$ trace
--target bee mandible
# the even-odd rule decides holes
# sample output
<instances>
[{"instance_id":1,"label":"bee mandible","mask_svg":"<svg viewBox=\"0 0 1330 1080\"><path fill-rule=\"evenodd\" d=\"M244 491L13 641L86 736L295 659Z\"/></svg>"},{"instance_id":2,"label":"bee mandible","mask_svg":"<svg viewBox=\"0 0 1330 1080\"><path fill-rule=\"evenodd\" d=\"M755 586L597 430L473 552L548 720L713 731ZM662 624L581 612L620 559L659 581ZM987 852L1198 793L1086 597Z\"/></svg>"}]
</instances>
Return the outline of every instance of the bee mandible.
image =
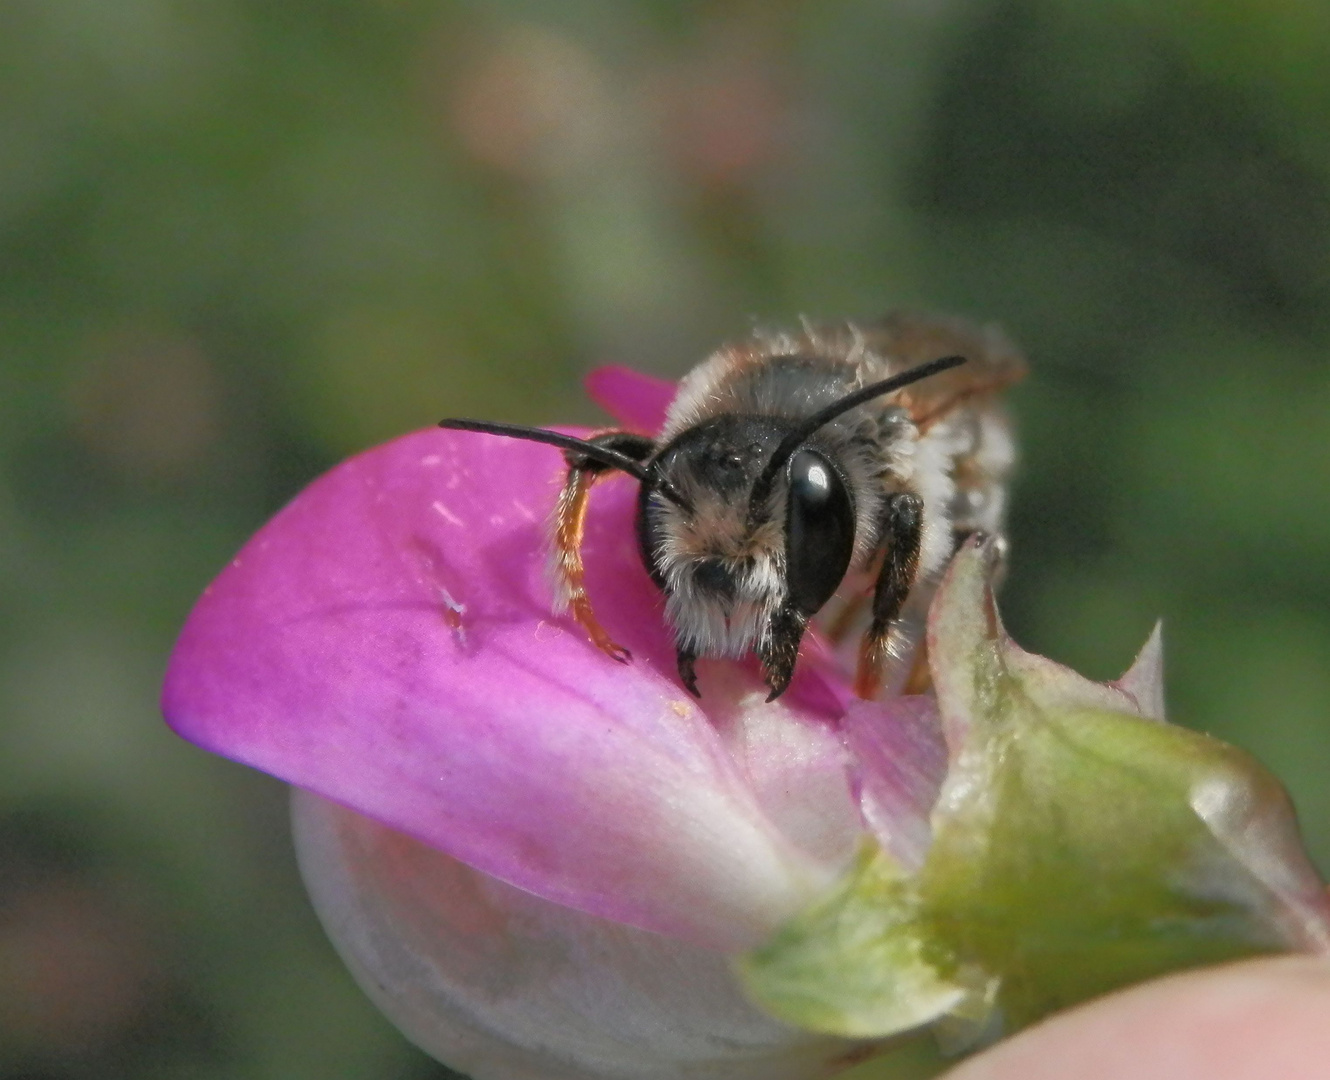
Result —
<instances>
[{"instance_id":1,"label":"bee mandible","mask_svg":"<svg viewBox=\"0 0 1330 1080\"><path fill-rule=\"evenodd\" d=\"M963 538L976 531L1001 535L1007 478L1015 455L999 392L1025 374L1025 361L1000 331L953 320L897 313L871 324L804 325L800 332L757 332L718 350L683 378L658 436L613 429L584 440L539 428L461 419L443 420L440 426L548 443L564 450L569 470L554 512L552 558L556 611L570 611L597 647L621 662L630 658L597 621L585 588L581 544L591 487L616 469L638 479L637 538L645 568L664 595L682 684L697 697L695 662L702 657L736 657L755 651L773 701L789 686L808 624L839 592L843 603L834 621L842 631L867 607L857 664L856 693L869 699L908 680L924 615L939 573Z\"/></svg>"}]
</instances>

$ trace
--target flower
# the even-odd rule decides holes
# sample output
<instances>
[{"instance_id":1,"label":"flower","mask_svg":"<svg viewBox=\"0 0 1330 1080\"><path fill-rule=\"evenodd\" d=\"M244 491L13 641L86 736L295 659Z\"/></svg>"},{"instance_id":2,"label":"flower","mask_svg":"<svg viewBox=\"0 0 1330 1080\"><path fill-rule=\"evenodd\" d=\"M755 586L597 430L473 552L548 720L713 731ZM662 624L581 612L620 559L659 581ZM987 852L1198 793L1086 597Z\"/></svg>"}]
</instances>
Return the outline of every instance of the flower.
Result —
<instances>
[{"instance_id":1,"label":"flower","mask_svg":"<svg viewBox=\"0 0 1330 1080\"><path fill-rule=\"evenodd\" d=\"M1325 899L1298 846L1280 788L1227 748L1162 723L1159 650L1152 645L1119 685L1100 686L1014 648L1001 629L991 597L991 549L972 543L954 563L929 623L936 696L857 702L834 658L811 641L787 695L771 705L754 665L720 661L703 667L700 703L679 687L661 602L636 552L633 485L617 478L598 488L584 546L589 590L603 624L635 657L622 666L593 647L572 621L552 616L544 576L547 519L561 474L559 451L537 444L431 429L368 451L318 479L256 535L197 602L169 663L162 709L181 736L292 783L300 868L327 930L361 985L410 1038L438 1058L477 1077L796 1078L828 1075L882 1040L933 1023L970 1041L1089 993L1169 967L1254 950L1329 941ZM593 375L591 391L633 428L656 428L672 388L619 368ZM1123 954L1101 941L1084 981L1066 975L1070 938L1043 942L1038 964L1029 950L1047 925L1092 942L1107 918L1120 930L1164 925ZM1113 807L1102 819L1161 839L1131 857L1096 833L1096 804ZM1111 805L1127 780L1161 763L1127 810ZM1061 878L1108 894L1107 904L1069 903ZM1095 875L1082 857L1121 859L1121 872Z\"/></svg>"}]
</instances>

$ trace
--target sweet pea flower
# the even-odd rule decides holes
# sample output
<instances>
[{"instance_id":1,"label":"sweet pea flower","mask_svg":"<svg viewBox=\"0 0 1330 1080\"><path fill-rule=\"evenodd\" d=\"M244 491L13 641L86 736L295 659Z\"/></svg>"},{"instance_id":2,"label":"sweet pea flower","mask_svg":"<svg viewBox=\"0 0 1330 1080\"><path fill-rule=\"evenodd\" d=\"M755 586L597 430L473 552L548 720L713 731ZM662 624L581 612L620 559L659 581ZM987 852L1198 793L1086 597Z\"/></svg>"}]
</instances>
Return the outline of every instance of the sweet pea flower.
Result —
<instances>
[{"instance_id":1,"label":"sweet pea flower","mask_svg":"<svg viewBox=\"0 0 1330 1080\"><path fill-rule=\"evenodd\" d=\"M721 660L699 666L700 702L680 687L660 599L637 555L632 482L611 478L597 488L584 546L589 591L603 625L634 654L624 665L599 652L571 620L552 616L544 572L548 518L563 471L559 452L545 445L431 429L365 452L314 482L252 539L197 603L170 660L162 707L183 737L290 782L299 865L323 924L359 983L409 1038L440 1060L481 1080L806 1078L833 1074L900 1034L924 1030L968 1046L1073 1001L1173 967L1282 948L1328 949L1330 912L1279 785L1236 751L1164 722L1158 636L1119 683L1098 685L1014 647L1001 628L991 594L993 545L972 542L955 560L929 618L929 648L936 695L859 702L835 656L810 637L790 691L772 704L755 665ZM591 392L628 427L655 430L673 387L617 368L592 376Z\"/></svg>"}]
</instances>

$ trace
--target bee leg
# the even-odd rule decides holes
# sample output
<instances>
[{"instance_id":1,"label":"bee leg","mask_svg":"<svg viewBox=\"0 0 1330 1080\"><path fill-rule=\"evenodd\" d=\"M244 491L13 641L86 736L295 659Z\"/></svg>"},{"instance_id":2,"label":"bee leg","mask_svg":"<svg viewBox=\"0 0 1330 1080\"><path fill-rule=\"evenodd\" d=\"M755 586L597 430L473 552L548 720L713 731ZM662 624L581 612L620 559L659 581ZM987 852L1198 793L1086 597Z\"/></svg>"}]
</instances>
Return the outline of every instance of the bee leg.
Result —
<instances>
[{"instance_id":1,"label":"bee leg","mask_svg":"<svg viewBox=\"0 0 1330 1080\"><path fill-rule=\"evenodd\" d=\"M883 671L890 654L891 629L916 579L922 537L923 505L919 496L908 491L889 495L884 514L882 535L886 554L874 591L871 625L862 641L854 691L861 698L872 699L880 692Z\"/></svg>"},{"instance_id":2,"label":"bee leg","mask_svg":"<svg viewBox=\"0 0 1330 1080\"><path fill-rule=\"evenodd\" d=\"M784 604L774 613L768 625L767 631L757 647L757 654L762 666L765 680L770 689L767 702L773 701L786 691L793 675L800 643L808 623L808 617L790 604Z\"/></svg>"},{"instance_id":3,"label":"bee leg","mask_svg":"<svg viewBox=\"0 0 1330 1080\"><path fill-rule=\"evenodd\" d=\"M926 694L932 687L931 673L929 664L927 638L918 641L905 679L901 687L901 693L907 695ZM972 535L979 535L974 530L966 528L956 528L952 534L952 557Z\"/></svg>"},{"instance_id":4,"label":"bee leg","mask_svg":"<svg viewBox=\"0 0 1330 1080\"><path fill-rule=\"evenodd\" d=\"M677 663L679 676L684 686L693 697L700 699L701 695L698 689L696 679L695 662L697 658L697 652L690 647L679 646L677 650Z\"/></svg>"},{"instance_id":5,"label":"bee leg","mask_svg":"<svg viewBox=\"0 0 1330 1080\"><path fill-rule=\"evenodd\" d=\"M591 488L598 479L610 470L609 466L569 450L565 455L568 465L568 475L555 508L553 546L551 569L555 590L555 607L558 612L569 611L586 632L592 643L615 660L625 663L631 659L631 652L614 641L597 620L585 588L585 577L581 549ZM655 441L646 436L626 432L612 431L591 438L590 442L611 448L639 460L645 460L655 449Z\"/></svg>"},{"instance_id":6,"label":"bee leg","mask_svg":"<svg viewBox=\"0 0 1330 1080\"><path fill-rule=\"evenodd\" d=\"M913 695L926 694L932 687L931 671L929 665L927 641L924 639L919 641L914 654L909 673L903 684L900 692L904 695Z\"/></svg>"}]
</instances>

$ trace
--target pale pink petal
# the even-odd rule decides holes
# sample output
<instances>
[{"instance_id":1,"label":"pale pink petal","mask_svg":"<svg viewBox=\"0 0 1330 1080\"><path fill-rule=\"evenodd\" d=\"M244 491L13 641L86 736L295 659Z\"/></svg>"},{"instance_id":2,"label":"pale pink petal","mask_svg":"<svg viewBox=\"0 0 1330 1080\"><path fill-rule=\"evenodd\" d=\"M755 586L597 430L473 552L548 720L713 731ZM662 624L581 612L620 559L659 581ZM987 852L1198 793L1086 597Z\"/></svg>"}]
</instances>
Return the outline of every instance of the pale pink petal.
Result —
<instances>
[{"instance_id":1,"label":"pale pink petal","mask_svg":"<svg viewBox=\"0 0 1330 1080\"><path fill-rule=\"evenodd\" d=\"M295 792L293 824L302 873L327 932L366 993L421 1048L478 1080L812 1080L826 1075L862 1044L798 1030L770 1019L746 1001L725 954L574 911L511 887L417 841L308 793Z\"/></svg>"},{"instance_id":2,"label":"pale pink petal","mask_svg":"<svg viewBox=\"0 0 1330 1080\"><path fill-rule=\"evenodd\" d=\"M931 841L929 817L947 770L947 750L941 732L936 703L930 696L908 696L885 702L858 701L849 707L842 725L849 748L855 760L862 812L880 843L892 854L904 869L913 871L921 867Z\"/></svg>"},{"instance_id":3,"label":"pale pink petal","mask_svg":"<svg viewBox=\"0 0 1330 1080\"><path fill-rule=\"evenodd\" d=\"M1166 721L1164 686L1164 662L1161 620L1156 625L1128 671L1111 685L1126 693L1135 701L1139 715L1162 722Z\"/></svg>"},{"instance_id":4,"label":"pale pink petal","mask_svg":"<svg viewBox=\"0 0 1330 1080\"><path fill-rule=\"evenodd\" d=\"M854 794L851 773L856 766L837 725L807 722L808 700L788 704L784 697L768 705L765 685L755 686L751 675L728 660L700 663L700 685L704 693L703 704L709 719L769 819L800 849L827 865L843 865L853 857L864 831L864 820ZM800 663L815 663L816 651L810 649Z\"/></svg>"}]
</instances>

